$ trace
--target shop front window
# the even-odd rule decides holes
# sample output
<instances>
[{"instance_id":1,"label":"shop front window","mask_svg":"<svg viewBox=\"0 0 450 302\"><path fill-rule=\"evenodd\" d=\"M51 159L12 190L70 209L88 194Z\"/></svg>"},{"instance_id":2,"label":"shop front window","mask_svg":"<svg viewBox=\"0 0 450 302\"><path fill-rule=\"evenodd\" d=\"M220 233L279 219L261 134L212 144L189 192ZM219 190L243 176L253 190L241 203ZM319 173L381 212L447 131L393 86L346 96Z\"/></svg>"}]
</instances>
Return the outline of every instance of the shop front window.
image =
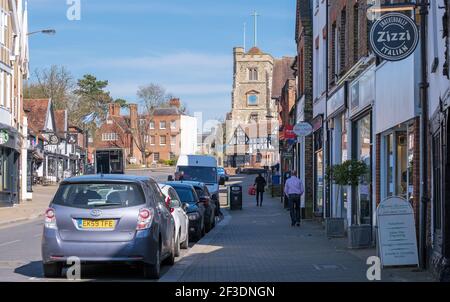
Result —
<instances>
[{"instance_id":1,"label":"shop front window","mask_svg":"<svg viewBox=\"0 0 450 302\"><path fill-rule=\"evenodd\" d=\"M342 115L341 124L342 131L341 136L341 148L342 152L341 157L341 161L342 163L348 160L348 137L346 121L345 115ZM342 210L341 217L347 217L348 201L348 199L347 186L343 187L341 191L342 205Z\"/></svg>"},{"instance_id":2,"label":"shop front window","mask_svg":"<svg viewBox=\"0 0 450 302\"><path fill-rule=\"evenodd\" d=\"M413 183L414 171L414 150L415 146L414 141L415 133L413 127L409 126L410 127L404 127L404 130L395 131L385 136L385 151L386 155L385 160L385 193L385 197L397 196L405 199L411 202L413 197L414 189Z\"/></svg>"},{"instance_id":3,"label":"shop front window","mask_svg":"<svg viewBox=\"0 0 450 302\"><path fill-rule=\"evenodd\" d=\"M387 193L387 197L393 196L394 194L394 141L394 136L395 135L391 134L387 136L386 137L386 147L387 161L387 165L386 169L387 173L386 177L387 179Z\"/></svg>"},{"instance_id":4,"label":"shop front window","mask_svg":"<svg viewBox=\"0 0 450 302\"><path fill-rule=\"evenodd\" d=\"M323 197L324 181L323 176L324 172L323 159L323 140L322 131L320 128L314 135L314 149L315 153L314 158L314 168L315 166L314 173L314 211L317 215L321 215L323 212Z\"/></svg>"},{"instance_id":5,"label":"shop front window","mask_svg":"<svg viewBox=\"0 0 450 302\"><path fill-rule=\"evenodd\" d=\"M360 184L356 190L356 197L354 209L354 219L356 224L371 224L371 191L370 187L371 181L370 173L371 161L371 115L369 114L359 120L355 124L355 149L356 159L365 163L368 168L368 173L362 177Z\"/></svg>"}]
</instances>

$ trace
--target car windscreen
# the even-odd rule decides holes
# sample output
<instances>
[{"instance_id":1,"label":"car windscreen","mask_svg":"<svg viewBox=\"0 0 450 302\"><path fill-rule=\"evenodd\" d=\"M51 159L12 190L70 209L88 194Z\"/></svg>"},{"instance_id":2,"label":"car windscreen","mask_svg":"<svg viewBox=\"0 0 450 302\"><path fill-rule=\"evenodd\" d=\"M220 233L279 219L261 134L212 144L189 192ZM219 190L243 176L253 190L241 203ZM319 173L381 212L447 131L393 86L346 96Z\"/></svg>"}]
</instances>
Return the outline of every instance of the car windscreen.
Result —
<instances>
[{"instance_id":1,"label":"car windscreen","mask_svg":"<svg viewBox=\"0 0 450 302\"><path fill-rule=\"evenodd\" d=\"M183 187L174 187L174 188L178 195L181 200L181 202L186 203L195 203L196 201L195 197L191 189Z\"/></svg>"},{"instance_id":2,"label":"car windscreen","mask_svg":"<svg viewBox=\"0 0 450 302\"><path fill-rule=\"evenodd\" d=\"M62 184L59 188L54 198L52 203L58 205L71 207L91 209L94 208L120 208L131 207L145 204L145 198L142 191L137 184L133 183L81 183L77 184Z\"/></svg>"},{"instance_id":3,"label":"car windscreen","mask_svg":"<svg viewBox=\"0 0 450 302\"><path fill-rule=\"evenodd\" d=\"M194 181L206 183L217 183L217 169L214 167L209 167L187 166L179 166L178 171L183 173L183 180L192 181Z\"/></svg>"},{"instance_id":4,"label":"car windscreen","mask_svg":"<svg viewBox=\"0 0 450 302\"><path fill-rule=\"evenodd\" d=\"M196 186L195 188L194 186L194 188L196 192L199 197L204 197L206 195L204 190L201 188Z\"/></svg>"}]
</instances>

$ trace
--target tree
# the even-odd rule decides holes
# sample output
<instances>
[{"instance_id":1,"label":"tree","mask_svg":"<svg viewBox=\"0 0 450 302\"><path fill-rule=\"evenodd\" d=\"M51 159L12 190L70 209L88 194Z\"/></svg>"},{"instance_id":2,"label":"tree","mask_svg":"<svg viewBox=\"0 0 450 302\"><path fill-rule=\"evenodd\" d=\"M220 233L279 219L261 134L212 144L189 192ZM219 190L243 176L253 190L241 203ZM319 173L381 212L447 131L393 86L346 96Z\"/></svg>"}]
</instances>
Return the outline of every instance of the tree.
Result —
<instances>
[{"instance_id":1,"label":"tree","mask_svg":"<svg viewBox=\"0 0 450 302\"><path fill-rule=\"evenodd\" d=\"M137 125L132 125L130 120L130 125L131 133L133 140L141 154L144 164L146 164L148 158L152 153L150 139L151 141L150 128L150 123L153 119L155 108L169 107L169 99L170 95L166 94L166 90L158 84L151 83L147 85L138 88L137 95L140 100L140 107L138 111L137 121Z\"/></svg>"},{"instance_id":2,"label":"tree","mask_svg":"<svg viewBox=\"0 0 450 302\"><path fill-rule=\"evenodd\" d=\"M98 124L104 122L106 118L109 104L113 101L108 91L104 90L108 86L108 81L101 81L92 75L88 74L83 76L83 78L78 80L77 87L74 91L74 95L78 96L78 100L74 107L74 109L70 116L73 123L79 126L86 125L89 130L94 131L97 127Z\"/></svg>"},{"instance_id":3,"label":"tree","mask_svg":"<svg viewBox=\"0 0 450 302\"><path fill-rule=\"evenodd\" d=\"M51 98L54 106L56 110L65 109L70 108L69 104L73 103L73 97L72 91L75 87L72 74L63 66L52 65L49 69L35 70L34 72L35 82L24 85L24 98Z\"/></svg>"},{"instance_id":4,"label":"tree","mask_svg":"<svg viewBox=\"0 0 450 302\"><path fill-rule=\"evenodd\" d=\"M139 87L137 94L138 98L141 100L144 112L148 113L153 112L154 108L161 107L165 104L167 104L167 96L165 88L157 84L151 83L144 86Z\"/></svg>"},{"instance_id":5,"label":"tree","mask_svg":"<svg viewBox=\"0 0 450 302\"><path fill-rule=\"evenodd\" d=\"M121 108L126 108L128 107L128 103L127 100L119 98L117 99L116 100L115 98L114 103L119 104L120 104Z\"/></svg>"}]
</instances>

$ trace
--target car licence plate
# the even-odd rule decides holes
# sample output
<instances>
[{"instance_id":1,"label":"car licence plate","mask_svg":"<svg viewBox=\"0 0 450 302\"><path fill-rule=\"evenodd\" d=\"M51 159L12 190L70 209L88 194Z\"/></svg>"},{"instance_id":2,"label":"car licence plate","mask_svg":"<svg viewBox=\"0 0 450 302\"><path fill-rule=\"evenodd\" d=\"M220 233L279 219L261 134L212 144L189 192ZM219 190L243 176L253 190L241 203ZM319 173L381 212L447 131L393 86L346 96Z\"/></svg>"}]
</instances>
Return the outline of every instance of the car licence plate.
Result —
<instances>
[{"instance_id":1,"label":"car licence plate","mask_svg":"<svg viewBox=\"0 0 450 302\"><path fill-rule=\"evenodd\" d=\"M114 229L115 225L115 220L109 219L111 220L103 220L97 219L99 220L87 219L79 219L78 222L78 227L81 229Z\"/></svg>"}]
</instances>

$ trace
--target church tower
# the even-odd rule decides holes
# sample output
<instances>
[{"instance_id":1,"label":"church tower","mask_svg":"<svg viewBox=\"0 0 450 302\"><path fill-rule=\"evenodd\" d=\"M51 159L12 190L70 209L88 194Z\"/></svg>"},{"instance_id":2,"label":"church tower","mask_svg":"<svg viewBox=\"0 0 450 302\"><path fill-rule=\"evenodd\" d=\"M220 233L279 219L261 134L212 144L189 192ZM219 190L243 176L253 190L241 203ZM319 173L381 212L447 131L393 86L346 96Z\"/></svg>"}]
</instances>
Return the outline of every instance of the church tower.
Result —
<instances>
[{"instance_id":1,"label":"church tower","mask_svg":"<svg viewBox=\"0 0 450 302\"><path fill-rule=\"evenodd\" d=\"M232 104L231 118L234 124L247 123L254 121L258 122L265 121L275 115L276 117L276 105L271 97L272 93L272 82L274 62L274 58L269 54L263 53L259 48L255 47L251 48L247 53L241 46L234 48L234 76L233 81Z\"/></svg>"}]
</instances>

